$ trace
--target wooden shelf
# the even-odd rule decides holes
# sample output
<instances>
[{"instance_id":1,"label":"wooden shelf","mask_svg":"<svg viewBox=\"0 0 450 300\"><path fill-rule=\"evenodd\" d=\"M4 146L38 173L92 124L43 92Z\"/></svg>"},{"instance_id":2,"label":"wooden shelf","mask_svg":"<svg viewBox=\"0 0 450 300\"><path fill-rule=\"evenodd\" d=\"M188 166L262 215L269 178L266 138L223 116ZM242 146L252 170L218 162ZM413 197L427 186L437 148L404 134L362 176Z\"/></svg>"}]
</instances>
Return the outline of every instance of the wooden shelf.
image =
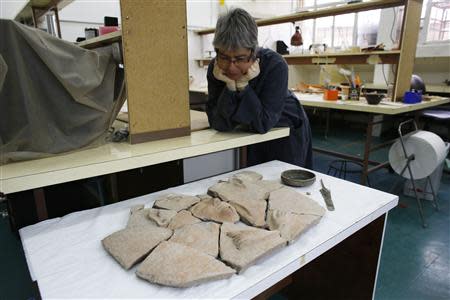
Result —
<instances>
[{"instance_id":1,"label":"wooden shelf","mask_svg":"<svg viewBox=\"0 0 450 300\"><path fill-rule=\"evenodd\" d=\"M397 64L400 54L400 50L395 50L393 51L376 51L372 52L350 53L335 53L315 55L283 55L289 65L308 64L315 64L313 65L322 64L368 64L367 60L371 57L376 56L379 58L379 63L384 64Z\"/></svg>"},{"instance_id":2,"label":"wooden shelf","mask_svg":"<svg viewBox=\"0 0 450 300\"><path fill-rule=\"evenodd\" d=\"M119 30L120 31L113 32L93 38L77 43L78 46L88 49L90 49L111 44L115 42L121 41L122 36L122 32Z\"/></svg>"},{"instance_id":3,"label":"wooden shelf","mask_svg":"<svg viewBox=\"0 0 450 300\"><path fill-rule=\"evenodd\" d=\"M344 4L334 7L321 9L313 11L300 12L282 16L264 19L257 20L256 22L258 26L265 26L278 24L292 22L303 21L303 20L319 18L323 17L340 15L344 14L353 13L370 10L400 6L405 4L405 0L375 0L371 1L351 4ZM214 33L216 28L210 28L206 29L197 31L197 33L201 35Z\"/></svg>"},{"instance_id":4,"label":"wooden shelf","mask_svg":"<svg viewBox=\"0 0 450 300\"><path fill-rule=\"evenodd\" d=\"M16 21L28 24L33 21L33 16L32 7L34 7L36 12L36 17L38 18L44 15L46 12L54 7L56 7L60 10L72 2L74 0L29 0L25 5L21 11L16 15L15 20Z\"/></svg>"},{"instance_id":5,"label":"wooden shelf","mask_svg":"<svg viewBox=\"0 0 450 300\"><path fill-rule=\"evenodd\" d=\"M368 64L367 59L372 56L378 56L380 64L397 64L401 51L399 50L393 50L391 51L376 51L372 52L350 53L334 53L315 55L305 55L299 54L283 55L283 56L289 65L300 65L311 64L315 65L320 64ZM202 58L200 59L196 59L201 67L208 65L212 58Z\"/></svg>"}]
</instances>

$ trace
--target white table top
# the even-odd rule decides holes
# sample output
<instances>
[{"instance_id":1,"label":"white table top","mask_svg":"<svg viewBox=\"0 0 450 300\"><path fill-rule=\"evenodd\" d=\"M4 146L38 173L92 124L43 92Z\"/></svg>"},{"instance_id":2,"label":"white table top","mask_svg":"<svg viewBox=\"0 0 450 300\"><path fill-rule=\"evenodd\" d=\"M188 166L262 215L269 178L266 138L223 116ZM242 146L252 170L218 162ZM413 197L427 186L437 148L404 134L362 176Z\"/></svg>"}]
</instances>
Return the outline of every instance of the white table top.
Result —
<instances>
[{"instance_id":1,"label":"white table top","mask_svg":"<svg viewBox=\"0 0 450 300\"><path fill-rule=\"evenodd\" d=\"M304 107L309 107L330 108L334 109L352 111L364 112L382 114L393 115L420 110L436 106L450 102L450 98L446 98L436 97L429 101L422 101L421 103L413 104L405 104L401 102L393 102L383 101L376 105L369 105L362 97L360 101L345 101L339 100L333 101L327 100L323 100L322 95L316 94L307 94L295 92L295 94Z\"/></svg>"},{"instance_id":2,"label":"white table top","mask_svg":"<svg viewBox=\"0 0 450 300\"><path fill-rule=\"evenodd\" d=\"M362 96L359 101L346 101L338 100L334 101L324 100L321 94L310 94L295 92L294 93L304 107L328 108L342 110L363 112L381 114L393 115L416 111L441 105L450 102L450 98L436 97L429 101L422 101L421 103L413 104L405 104L401 102L382 101L379 105L369 105ZM207 94L207 88L203 87L192 87L189 91L203 93Z\"/></svg>"},{"instance_id":3,"label":"white table top","mask_svg":"<svg viewBox=\"0 0 450 300\"><path fill-rule=\"evenodd\" d=\"M132 169L185 158L226 150L285 137L289 135L289 128L275 128L265 134L258 134L246 132L221 132L211 129L207 129L194 132L189 136L161 140L132 145L128 143L109 143L99 147L90 149L77 151L66 155L59 155L47 158L14 163L0 166L0 192L7 194L60 183Z\"/></svg>"},{"instance_id":4,"label":"white table top","mask_svg":"<svg viewBox=\"0 0 450 300\"><path fill-rule=\"evenodd\" d=\"M297 188L298 192L310 192L312 198L325 208L325 204L319 192L321 178L331 191L336 211L327 211L320 223L303 234L296 242L273 253L258 262L239 275L233 275L230 279L216 281L185 289L170 288L149 283L138 278L135 274L136 266L127 272L103 249L100 241L106 236L125 227L131 205L144 204L149 208L157 196L169 192L177 192L193 195L205 193L208 187L231 174L225 174L140 197L102 207L70 214L61 218L52 219L20 229L20 233L29 269L33 280L37 280L43 299L56 298L233 298L252 298L328 250L388 211L397 205L398 200L397 196L316 172L317 181L309 187ZM263 164L248 168L264 175L264 179L279 179L282 171L298 167L278 161Z\"/></svg>"}]
</instances>

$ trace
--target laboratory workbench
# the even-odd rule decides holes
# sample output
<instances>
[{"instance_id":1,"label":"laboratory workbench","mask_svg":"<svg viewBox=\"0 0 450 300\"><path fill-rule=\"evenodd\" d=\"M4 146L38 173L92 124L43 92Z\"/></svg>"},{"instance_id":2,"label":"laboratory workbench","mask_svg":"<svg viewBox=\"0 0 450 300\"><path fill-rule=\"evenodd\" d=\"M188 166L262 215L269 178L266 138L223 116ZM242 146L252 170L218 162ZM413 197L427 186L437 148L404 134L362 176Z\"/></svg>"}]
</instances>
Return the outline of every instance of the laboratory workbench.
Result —
<instances>
[{"instance_id":1,"label":"laboratory workbench","mask_svg":"<svg viewBox=\"0 0 450 300\"><path fill-rule=\"evenodd\" d=\"M243 273L224 280L215 281L189 288L173 288L156 285L140 279L134 274L136 267L126 272L102 247L100 241L106 236L125 227L128 219L130 207L141 204L151 207L156 197L165 193L203 194L212 185L236 172L232 172L94 209L72 213L61 218L50 219L21 229L20 234L31 278L36 281L43 299L70 298L207 298L238 298L249 299L261 294L267 296L279 289L279 284L289 282L297 299L301 296L306 299L313 295L318 299L368 299L373 297L387 213L399 203L397 196L316 172L317 181L308 187L296 188L300 193L308 193L319 205L326 206L319 191L321 179L330 190L335 207L334 211L327 211L319 223L304 233L292 244L277 251L258 261ZM299 167L278 161L273 161L248 168L261 174L268 180L280 180L281 171Z\"/></svg>"},{"instance_id":2,"label":"laboratory workbench","mask_svg":"<svg viewBox=\"0 0 450 300\"><path fill-rule=\"evenodd\" d=\"M364 115L360 120L366 124L364 151L363 156L357 156L344 153L316 147L312 148L316 152L321 153L357 162L362 164L361 177L361 183L366 185L369 173L388 166L389 162L379 162L370 160L370 153L380 148L388 146L393 143L393 140L377 145L372 145L372 134L374 125L382 123L390 120L376 120L376 115L395 116L400 116L403 114L414 113L416 120L421 111L428 108L432 108L450 102L450 98L435 96L429 101L425 101L415 104L406 104L399 102L382 101L377 105L369 105L362 96L360 101L347 101L337 100L335 101L323 100L322 94L312 94L293 92L305 108L322 109L327 110L327 122L325 134L326 137L329 128L330 110L349 111L363 113ZM192 86L189 91L194 92L207 94L207 87L198 87Z\"/></svg>"},{"instance_id":3,"label":"laboratory workbench","mask_svg":"<svg viewBox=\"0 0 450 300\"><path fill-rule=\"evenodd\" d=\"M188 136L160 140L137 144L131 144L127 142L115 143L109 143L95 148L85 149L46 158L12 163L0 166L0 193L5 195L24 191L32 190L38 220L44 220L48 218L45 193L43 187L109 174L145 167L235 148L240 148L241 163L245 164L246 153L245 146L289 136L289 128L275 128L264 134L259 134L239 131L229 132L219 132L213 129L204 129L209 127L206 113L191 110L190 114L192 133ZM122 125L128 121L125 113L120 116ZM118 201L114 197L117 193L116 189L113 193L113 201Z\"/></svg>"},{"instance_id":4,"label":"laboratory workbench","mask_svg":"<svg viewBox=\"0 0 450 300\"><path fill-rule=\"evenodd\" d=\"M377 114L394 115L417 111L445 104L450 102L450 98L436 97L429 101L425 101L415 104L407 104L400 102L383 101L376 105L368 105L365 100L355 101L347 101L338 100L332 101L323 99L321 94L308 94L295 92L295 94L304 107L325 108L370 113Z\"/></svg>"},{"instance_id":5,"label":"laboratory workbench","mask_svg":"<svg viewBox=\"0 0 450 300\"><path fill-rule=\"evenodd\" d=\"M359 112L364 114L360 121L366 124L364 152L361 156L357 156L322 148L315 147L314 151L348 160L354 161L362 164L361 179L361 184L367 184L369 174L381 168L388 167L389 161L379 162L370 160L370 153L381 148L391 145L396 140L392 140L376 145L372 144L372 134L374 125L383 123L390 120L381 118L377 120L376 115L397 116L408 113L415 113L414 119L418 119L420 112L425 109L435 107L450 102L450 98L434 97L429 101L425 101L415 104L406 104L399 102L382 101L377 105L368 105L365 100L355 101L343 101L339 100L333 101L323 100L322 95L316 94L295 93L295 94L304 107L316 108L328 110L335 110ZM327 134L329 125L329 112L327 115L326 135Z\"/></svg>"},{"instance_id":6,"label":"laboratory workbench","mask_svg":"<svg viewBox=\"0 0 450 300\"><path fill-rule=\"evenodd\" d=\"M275 128L265 134L258 134L246 132L219 132L213 129L206 129L193 132L188 136L161 140L132 145L126 142L118 143L109 143L99 147L41 159L19 162L0 166L0 191L6 194L82 179L156 164L240 147L289 136L289 128Z\"/></svg>"}]
</instances>

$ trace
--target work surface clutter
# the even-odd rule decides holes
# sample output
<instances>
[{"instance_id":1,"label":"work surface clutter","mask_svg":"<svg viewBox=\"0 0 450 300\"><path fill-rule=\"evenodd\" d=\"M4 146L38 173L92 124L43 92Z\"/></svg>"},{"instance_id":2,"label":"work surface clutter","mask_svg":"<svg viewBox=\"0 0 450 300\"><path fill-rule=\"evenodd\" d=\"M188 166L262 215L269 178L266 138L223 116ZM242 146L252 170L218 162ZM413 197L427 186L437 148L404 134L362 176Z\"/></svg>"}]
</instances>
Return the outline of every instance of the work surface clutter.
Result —
<instances>
[{"instance_id":1,"label":"work surface clutter","mask_svg":"<svg viewBox=\"0 0 450 300\"><path fill-rule=\"evenodd\" d=\"M208 189L207 194L195 196L180 194L169 194L158 196L151 209L141 205L132 207L126 227L109 235L102 240L103 247L126 270L141 262L136 271L136 275L152 283L175 287L188 287L206 282L230 277L236 273L241 273L260 258L294 241L300 234L319 222L326 210L308 196L285 186L276 181L263 180L263 176L254 171L243 171L215 184Z\"/></svg>"}]
</instances>

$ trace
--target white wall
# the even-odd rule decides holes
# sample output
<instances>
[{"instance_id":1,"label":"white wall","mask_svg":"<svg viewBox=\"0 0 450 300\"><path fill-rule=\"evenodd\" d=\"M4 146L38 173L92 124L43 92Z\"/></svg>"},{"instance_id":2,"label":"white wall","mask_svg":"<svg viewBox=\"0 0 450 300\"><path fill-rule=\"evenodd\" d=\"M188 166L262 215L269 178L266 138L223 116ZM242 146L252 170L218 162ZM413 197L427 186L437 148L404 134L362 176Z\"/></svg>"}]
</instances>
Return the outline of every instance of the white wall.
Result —
<instances>
[{"instance_id":1,"label":"white wall","mask_svg":"<svg viewBox=\"0 0 450 300\"><path fill-rule=\"evenodd\" d=\"M0 18L5 19L14 19L17 14L25 5L28 1L29 0L0 0Z\"/></svg>"},{"instance_id":2,"label":"white wall","mask_svg":"<svg viewBox=\"0 0 450 300\"><path fill-rule=\"evenodd\" d=\"M103 25L104 21L104 16L111 16L118 17L120 22L120 7L119 0L75 0L59 11L61 27L62 38L69 41L75 41L77 37L84 37L84 28L97 27ZM9 19L14 19L18 12L24 7L28 0L0 0L0 18Z\"/></svg>"}]
</instances>

